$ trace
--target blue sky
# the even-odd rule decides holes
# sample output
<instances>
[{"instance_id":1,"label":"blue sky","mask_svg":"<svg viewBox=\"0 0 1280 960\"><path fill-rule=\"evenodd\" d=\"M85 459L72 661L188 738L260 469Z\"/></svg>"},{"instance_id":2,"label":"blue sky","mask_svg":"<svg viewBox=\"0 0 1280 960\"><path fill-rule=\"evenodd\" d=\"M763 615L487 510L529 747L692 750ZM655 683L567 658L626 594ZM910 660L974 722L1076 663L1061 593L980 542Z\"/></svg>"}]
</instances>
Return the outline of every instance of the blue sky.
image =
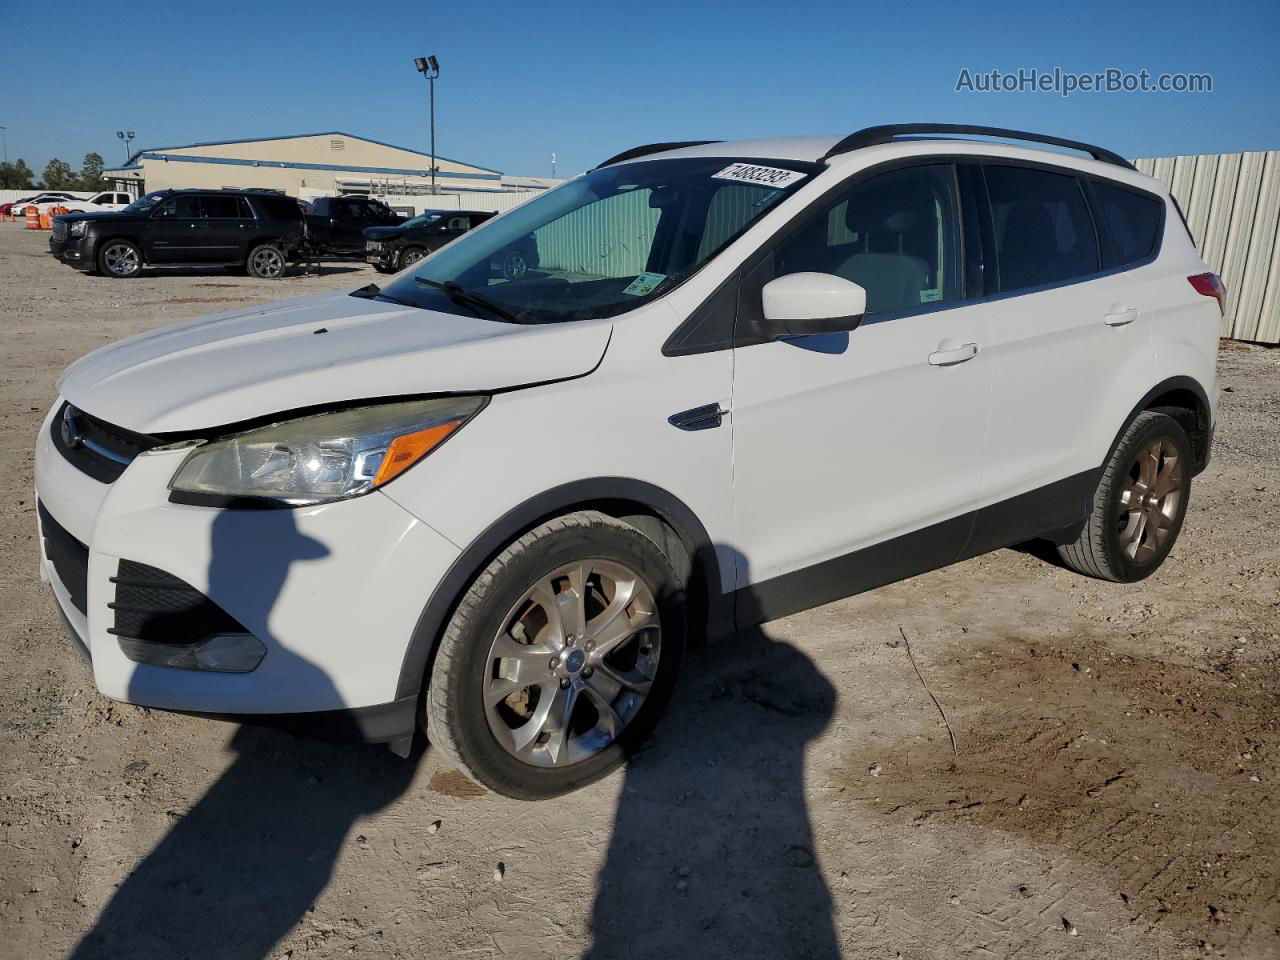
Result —
<instances>
[{"instance_id":1,"label":"blue sky","mask_svg":"<svg viewBox=\"0 0 1280 960\"><path fill-rule=\"evenodd\" d=\"M116 164L124 157L116 129L136 130L135 148L336 129L425 150L427 139L426 83L412 69L414 55L436 53L444 70L437 86L437 148L441 154L518 174L549 175L552 150L561 175L576 173L621 149L648 141L850 131L873 123L929 120L1019 127L1097 142L1130 156L1280 148L1280 3L1033 3L703 3L692 2L505 4L446 3L206 2L135 0L129 4L0 0L0 35L8 52L0 62L0 115L11 160L21 156L39 173L53 155L76 165L92 149ZM1210 73L1215 89L1209 94L956 93L960 70L1016 72L1020 67L1086 73L1114 67L1130 71Z\"/></svg>"}]
</instances>

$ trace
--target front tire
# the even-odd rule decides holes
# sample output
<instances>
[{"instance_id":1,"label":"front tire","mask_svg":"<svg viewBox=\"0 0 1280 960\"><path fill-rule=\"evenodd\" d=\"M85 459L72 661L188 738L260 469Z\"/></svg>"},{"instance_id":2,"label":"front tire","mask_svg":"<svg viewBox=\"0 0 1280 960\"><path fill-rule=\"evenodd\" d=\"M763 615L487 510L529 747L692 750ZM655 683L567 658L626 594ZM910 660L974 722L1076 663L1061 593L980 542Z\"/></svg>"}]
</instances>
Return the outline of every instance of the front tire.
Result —
<instances>
[{"instance_id":1,"label":"front tire","mask_svg":"<svg viewBox=\"0 0 1280 960\"><path fill-rule=\"evenodd\" d=\"M1134 582L1149 576L1163 563L1177 538L1185 516L1190 490L1192 460L1189 440L1183 428L1173 417L1154 411L1143 411L1126 430L1103 471L1094 495L1092 510L1076 542L1058 546L1059 556L1070 568L1082 574L1115 582Z\"/></svg>"},{"instance_id":2,"label":"front tire","mask_svg":"<svg viewBox=\"0 0 1280 960\"><path fill-rule=\"evenodd\" d=\"M116 239L105 242L98 256L98 268L103 275L118 279L135 278L141 274L143 261L141 249L131 241Z\"/></svg>"},{"instance_id":3,"label":"front tire","mask_svg":"<svg viewBox=\"0 0 1280 960\"><path fill-rule=\"evenodd\" d=\"M426 255L426 251L419 247L409 247L401 251L397 260L397 270L410 267L424 259Z\"/></svg>"},{"instance_id":4,"label":"front tire","mask_svg":"<svg viewBox=\"0 0 1280 960\"><path fill-rule=\"evenodd\" d=\"M670 696L685 647L684 592L669 560L649 538L632 526L591 510L562 516L538 526L508 546L475 580L444 631L430 679L426 707L429 738L470 778L503 795L527 801L558 796L595 781L617 767L648 735Z\"/></svg>"}]
</instances>

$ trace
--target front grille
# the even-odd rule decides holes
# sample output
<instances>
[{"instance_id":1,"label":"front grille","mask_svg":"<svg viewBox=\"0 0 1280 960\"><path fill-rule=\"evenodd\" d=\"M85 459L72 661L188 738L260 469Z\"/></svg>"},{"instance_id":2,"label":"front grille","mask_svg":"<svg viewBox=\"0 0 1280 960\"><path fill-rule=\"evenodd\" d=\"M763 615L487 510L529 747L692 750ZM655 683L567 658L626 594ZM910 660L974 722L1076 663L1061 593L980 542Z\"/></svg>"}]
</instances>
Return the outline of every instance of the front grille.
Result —
<instances>
[{"instance_id":1,"label":"front grille","mask_svg":"<svg viewBox=\"0 0 1280 960\"><path fill-rule=\"evenodd\" d=\"M52 238L56 240L63 240L67 237L68 231L68 223L55 220L52 229Z\"/></svg>"},{"instance_id":2,"label":"front grille","mask_svg":"<svg viewBox=\"0 0 1280 960\"><path fill-rule=\"evenodd\" d=\"M65 402L52 421L50 427L54 446L72 465L102 483L113 483L139 453L165 443L161 439L133 432L107 423L89 415Z\"/></svg>"},{"instance_id":3,"label":"front grille","mask_svg":"<svg viewBox=\"0 0 1280 960\"><path fill-rule=\"evenodd\" d=\"M114 611L114 625L107 631L121 638L177 646L192 646L219 634L249 632L229 614L190 584L158 568L126 559L120 561L116 577L110 578L115 585L115 600L107 605Z\"/></svg>"},{"instance_id":4,"label":"front grille","mask_svg":"<svg viewBox=\"0 0 1280 960\"><path fill-rule=\"evenodd\" d=\"M89 550L56 521L42 503L38 503L38 516L45 552L59 579L69 595L72 604L83 614L87 612L87 578Z\"/></svg>"}]
</instances>

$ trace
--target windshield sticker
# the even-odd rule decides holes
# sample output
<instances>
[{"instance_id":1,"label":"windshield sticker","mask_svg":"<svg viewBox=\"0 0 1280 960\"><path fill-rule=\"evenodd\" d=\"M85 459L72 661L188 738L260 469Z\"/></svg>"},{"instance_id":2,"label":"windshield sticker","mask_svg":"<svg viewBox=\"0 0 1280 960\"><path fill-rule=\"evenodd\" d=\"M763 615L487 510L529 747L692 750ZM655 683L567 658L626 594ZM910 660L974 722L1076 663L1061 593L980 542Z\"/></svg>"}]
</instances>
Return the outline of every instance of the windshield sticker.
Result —
<instances>
[{"instance_id":1,"label":"windshield sticker","mask_svg":"<svg viewBox=\"0 0 1280 960\"><path fill-rule=\"evenodd\" d=\"M938 289L925 289L920 291L920 303L936 302L942 299L941 291Z\"/></svg>"},{"instance_id":2,"label":"windshield sticker","mask_svg":"<svg viewBox=\"0 0 1280 960\"><path fill-rule=\"evenodd\" d=\"M622 292L627 295L638 296L644 296L649 294L667 278L665 274L645 272L638 275Z\"/></svg>"},{"instance_id":3,"label":"windshield sticker","mask_svg":"<svg viewBox=\"0 0 1280 960\"><path fill-rule=\"evenodd\" d=\"M728 180L762 186L784 188L804 178L805 174L791 170L741 163L735 163L714 174L712 178Z\"/></svg>"}]
</instances>

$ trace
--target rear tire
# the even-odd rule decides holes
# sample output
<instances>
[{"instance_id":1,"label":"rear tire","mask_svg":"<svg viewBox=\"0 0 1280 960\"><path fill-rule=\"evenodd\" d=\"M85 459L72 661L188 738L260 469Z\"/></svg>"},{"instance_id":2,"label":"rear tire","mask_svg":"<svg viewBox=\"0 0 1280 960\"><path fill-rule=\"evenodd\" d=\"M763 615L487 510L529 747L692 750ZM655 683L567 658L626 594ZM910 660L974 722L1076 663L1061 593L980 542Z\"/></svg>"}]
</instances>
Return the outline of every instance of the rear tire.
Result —
<instances>
[{"instance_id":1,"label":"rear tire","mask_svg":"<svg viewBox=\"0 0 1280 960\"><path fill-rule=\"evenodd\" d=\"M1078 573L1115 582L1134 582L1149 576L1161 565L1178 537L1185 515L1190 491L1192 459L1189 439L1181 426L1173 417L1154 411L1144 411L1134 420L1117 445L1103 471L1094 495L1092 510L1076 541L1056 548L1063 562Z\"/></svg>"},{"instance_id":2,"label":"rear tire","mask_svg":"<svg viewBox=\"0 0 1280 960\"><path fill-rule=\"evenodd\" d=\"M426 704L428 736L468 777L503 795L527 801L558 796L595 781L617 767L646 738L670 697L685 646L685 607L683 589L666 555L638 529L595 511L582 511L547 521L513 542L475 579L444 631L430 677Z\"/></svg>"},{"instance_id":3,"label":"rear tire","mask_svg":"<svg viewBox=\"0 0 1280 960\"><path fill-rule=\"evenodd\" d=\"M269 243L256 245L250 252L244 265L251 276L261 279L280 279L284 274L287 264L287 260L279 247Z\"/></svg>"}]
</instances>

